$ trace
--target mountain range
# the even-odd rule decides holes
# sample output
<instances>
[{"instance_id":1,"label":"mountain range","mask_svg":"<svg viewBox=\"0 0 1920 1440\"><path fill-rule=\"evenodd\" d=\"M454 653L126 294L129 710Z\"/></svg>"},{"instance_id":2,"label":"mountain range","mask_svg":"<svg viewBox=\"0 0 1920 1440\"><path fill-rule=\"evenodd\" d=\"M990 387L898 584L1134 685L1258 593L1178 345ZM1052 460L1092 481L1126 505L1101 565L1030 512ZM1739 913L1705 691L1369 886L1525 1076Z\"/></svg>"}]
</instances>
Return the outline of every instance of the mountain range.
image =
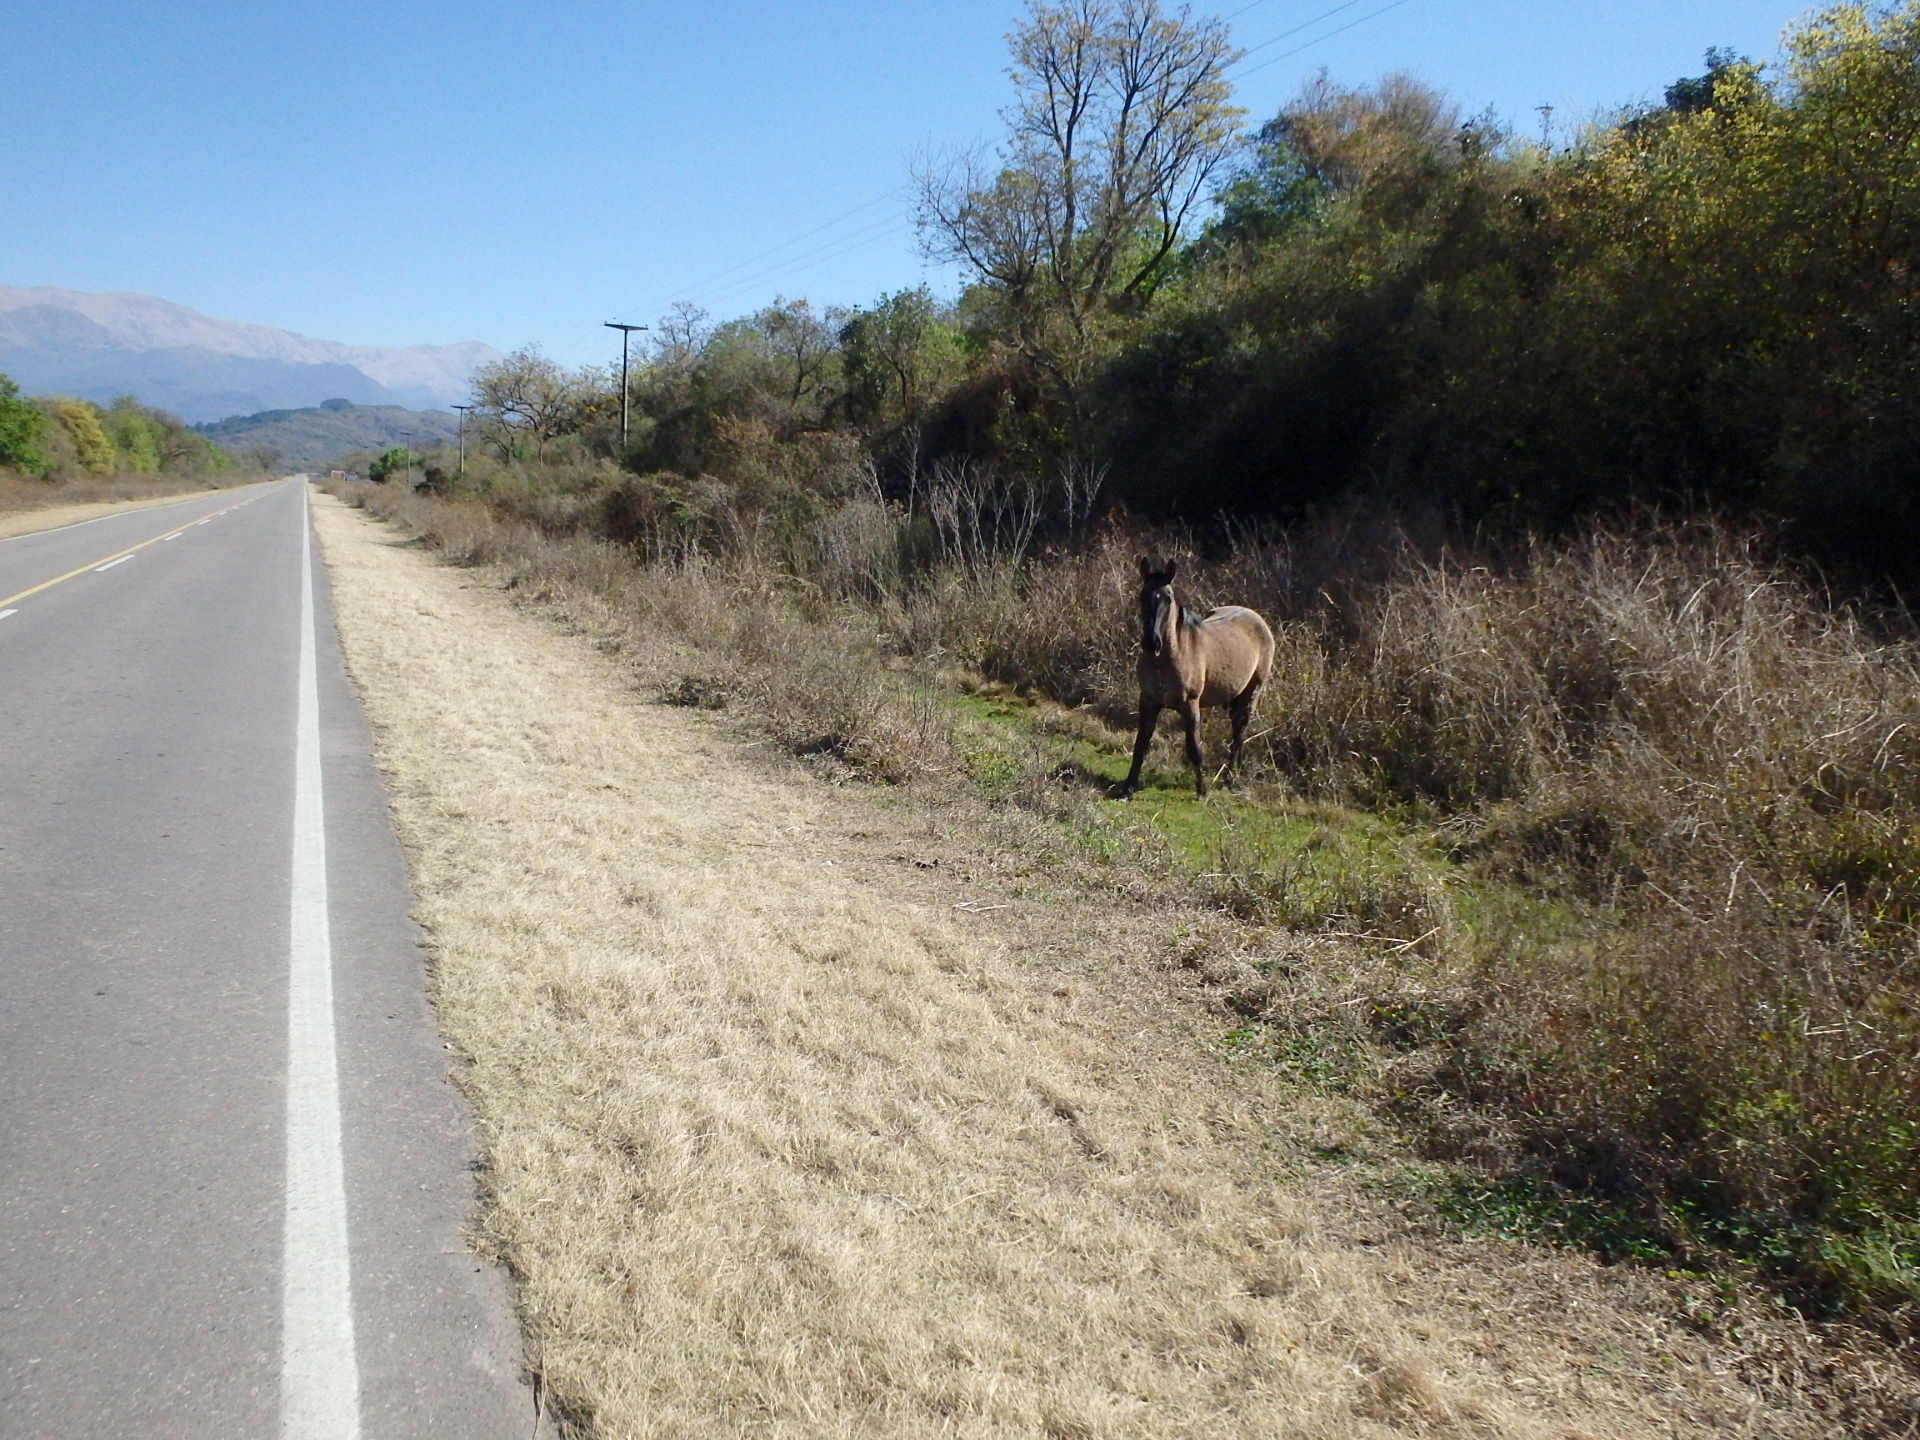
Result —
<instances>
[{"instance_id":1,"label":"mountain range","mask_svg":"<svg viewBox=\"0 0 1920 1440\"><path fill-rule=\"evenodd\" d=\"M268 326L218 319L157 297L131 293L88 293L48 287L0 287L0 370L28 394L65 394L105 403L125 393L193 422L312 406L337 398L368 406L441 407L466 399L473 370L502 357L495 348L475 340L446 346L371 347L319 340Z\"/></svg>"}]
</instances>

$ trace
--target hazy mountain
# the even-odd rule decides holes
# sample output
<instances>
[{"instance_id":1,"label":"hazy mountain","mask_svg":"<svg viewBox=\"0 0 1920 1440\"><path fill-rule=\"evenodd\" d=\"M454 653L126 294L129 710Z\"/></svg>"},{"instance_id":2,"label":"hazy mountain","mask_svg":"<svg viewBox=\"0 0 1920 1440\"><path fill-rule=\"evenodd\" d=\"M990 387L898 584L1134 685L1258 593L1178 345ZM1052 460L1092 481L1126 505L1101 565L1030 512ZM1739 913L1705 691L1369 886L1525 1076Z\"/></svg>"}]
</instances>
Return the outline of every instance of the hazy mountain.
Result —
<instances>
[{"instance_id":1,"label":"hazy mountain","mask_svg":"<svg viewBox=\"0 0 1920 1440\"><path fill-rule=\"evenodd\" d=\"M416 411L393 406L361 406L335 396L319 407L273 410L191 427L231 452L241 453L265 447L275 451L278 469L325 470L355 452L378 452L403 444L418 452L434 442L452 442L458 434L458 416L444 411Z\"/></svg>"},{"instance_id":2,"label":"hazy mountain","mask_svg":"<svg viewBox=\"0 0 1920 1440\"><path fill-rule=\"evenodd\" d=\"M0 288L0 369L29 394L63 393L104 403L126 393L194 422L311 406L334 397L369 406L440 407L466 398L473 370L500 357L500 352L480 342L398 348L348 346L262 325L220 320L153 296L125 293L96 294L45 287Z\"/></svg>"}]
</instances>

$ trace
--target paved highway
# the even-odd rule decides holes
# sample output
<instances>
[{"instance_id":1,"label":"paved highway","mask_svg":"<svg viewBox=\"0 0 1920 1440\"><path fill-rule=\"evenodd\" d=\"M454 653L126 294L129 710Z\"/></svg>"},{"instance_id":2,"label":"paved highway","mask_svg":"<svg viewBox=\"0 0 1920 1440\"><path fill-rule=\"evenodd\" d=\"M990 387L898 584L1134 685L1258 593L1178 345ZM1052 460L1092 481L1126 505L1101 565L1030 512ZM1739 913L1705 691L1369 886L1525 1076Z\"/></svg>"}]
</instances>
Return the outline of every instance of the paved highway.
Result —
<instances>
[{"instance_id":1,"label":"paved highway","mask_svg":"<svg viewBox=\"0 0 1920 1440\"><path fill-rule=\"evenodd\" d=\"M294 478L0 542L0 1357L0 1434L11 1440L186 1436L340 1440L530 1436L535 1428L504 1284L460 1239L472 1202L470 1123L445 1078L447 1058L427 1012L403 866L333 636L323 573L310 549L304 481Z\"/></svg>"}]
</instances>

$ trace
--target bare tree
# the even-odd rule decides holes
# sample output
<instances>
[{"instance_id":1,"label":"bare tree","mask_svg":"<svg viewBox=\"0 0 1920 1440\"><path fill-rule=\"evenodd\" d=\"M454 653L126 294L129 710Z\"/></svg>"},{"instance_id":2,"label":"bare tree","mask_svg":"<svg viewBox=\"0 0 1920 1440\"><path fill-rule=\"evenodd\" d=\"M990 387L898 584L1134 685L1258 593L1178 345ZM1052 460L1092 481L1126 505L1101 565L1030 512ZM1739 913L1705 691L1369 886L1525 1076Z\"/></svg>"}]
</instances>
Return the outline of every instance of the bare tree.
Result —
<instances>
[{"instance_id":1,"label":"bare tree","mask_svg":"<svg viewBox=\"0 0 1920 1440\"><path fill-rule=\"evenodd\" d=\"M1164 275L1184 225L1208 184L1231 154L1238 119L1224 70L1236 57L1223 22L1163 11L1159 0L1069 0L1053 6L1033 0L1026 21L1010 37L1017 102L1002 114L1010 134L995 158L973 152L916 167L924 247L936 258L958 262L1007 295L1021 349L1071 389L1090 328L1103 313L1143 305Z\"/></svg>"},{"instance_id":2,"label":"bare tree","mask_svg":"<svg viewBox=\"0 0 1920 1440\"><path fill-rule=\"evenodd\" d=\"M1043 488L1026 477L1008 477L990 464L971 459L943 459L934 463L925 491L926 512L938 538L945 565L977 572L1001 560L1018 562L1026 556L1045 512Z\"/></svg>"},{"instance_id":3,"label":"bare tree","mask_svg":"<svg viewBox=\"0 0 1920 1440\"><path fill-rule=\"evenodd\" d=\"M1091 522L1099 496L1107 481L1111 467L1108 462L1095 460L1085 455L1075 453L1063 456L1058 465L1056 473L1062 519L1068 532L1076 535L1082 533Z\"/></svg>"},{"instance_id":4,"label":"bare tree","mask_svg":"<svg viewBox=\"0 0 1920 1440\"><path fill-rule=\"evenodd\" d=\"M653 363L677 371L691 368L714 333L710 312L691 302L681 301L673 304L668 314L657 319L653 328Z\"/></svg>"},{"instance_id":5,"label":"bare tree","mask_svg":"<svg viewBox=\"0 0 1920 1440\"><path fill-rule=\"evenodd\" d=\"M538 458L544 458L545 445L558 436L574 432L593 417L603 378L593 371L570 373L530 345L478 370L472 380L474 402L482 415L482 433L499 446L505 459L524 438L533 440Z\"/></svg>"}]
</instances>

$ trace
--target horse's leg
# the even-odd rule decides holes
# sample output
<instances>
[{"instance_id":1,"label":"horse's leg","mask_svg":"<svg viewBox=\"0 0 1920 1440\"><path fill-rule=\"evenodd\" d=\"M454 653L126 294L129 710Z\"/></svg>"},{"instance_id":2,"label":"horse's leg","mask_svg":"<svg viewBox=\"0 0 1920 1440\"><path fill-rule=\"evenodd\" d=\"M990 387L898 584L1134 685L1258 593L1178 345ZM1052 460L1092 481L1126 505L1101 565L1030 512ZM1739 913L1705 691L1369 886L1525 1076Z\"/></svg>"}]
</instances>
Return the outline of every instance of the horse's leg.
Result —
<instances>
[{"instance_id":1,"label":"horse's leg","mask_svg":"<svg viewBox=\"0 0 1920 1440\"><path fill-rule=\"evenodd\" d=\"M1237 776L1243 748L1246 727L1251 714L1258 691L1258 687L1251 687L1231 702L1231 738L1229 755L1223 782L1228 788L1232 788Z\"/></svg>"},{"instance_id":2,"label":"horse's leg","mask_svg":"<svg viewBox=\"0 0 1920 1440\"><path fill-rule=\"evenodd\" d=\"M1130 772L1121 789L1121 796L1129 797L1138 789L1143 765L1151 745L1158 716L1161 706L1148 700L1143 696L1140 702L1138 727Z\"/></svg>"},{"instance_id":3,"label":"horse's leg","mask_svg":"<svg viewBox=\"0 0 1920 1440\"><path fill-rule=\"evenodd\" d=\"M1207 792L1203 753L1199 738L1200 703L1196 698L1182 703L1181 714L1185 735L1187 757L1194 773L1197 794L1203 798Z\"/></svg>"}]
</instances>

